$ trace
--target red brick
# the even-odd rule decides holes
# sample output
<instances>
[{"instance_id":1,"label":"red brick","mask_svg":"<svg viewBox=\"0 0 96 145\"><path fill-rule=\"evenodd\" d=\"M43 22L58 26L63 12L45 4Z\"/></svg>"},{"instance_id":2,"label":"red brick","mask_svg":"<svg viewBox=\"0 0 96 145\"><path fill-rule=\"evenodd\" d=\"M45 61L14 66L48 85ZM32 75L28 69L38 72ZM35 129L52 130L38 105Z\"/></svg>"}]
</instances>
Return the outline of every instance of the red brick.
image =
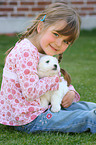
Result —
<instances>
[{"instance_id":1,"label":"red brick","mask_svg":"<svg viewBox=\"0 0 96 145\"><path fill-rule=\"evenodd\" d=\"M26 8L17 8L17 11L28 11L30 9Z\"/></svg>"},{"instance_id":2,"label":"red brick","mask_svg":"<svg viewBox=\"0 0 96 145\"><path fill-rule=\"evenodd\" d=\"M13 11L13 8L0 8L0 11Z\"/></svg>"},{"instance_id":3,"label":"red brick","mask_svg":"<svg viewBox=\"0 0 96 145\"><path fill-rule=\"evenodd\" d=\"M38 2L38 5L47 5L51 4L51 0L50 2Z\"/></svg>"},{"instance_id":4,"label":"red brick","mask_svg":"<svg viewBox=\"0 0 96 145\"><path fill-rule=\"evenodd\" d=\"M30 14L25 15L28 17L34 17L36 15Z\"/></svg>"},{"instance_id":5,"label":"red brick","mask_svg":"<svg viewBox=\"0 0 96 145\"><path fill-rule=\"evenodd\" d=\"M96 4L96 1L88 1L87 4Z\"/></svg>"},{"instance_id":6,"label":"red brick","mask_svg":"<svg viewBox=\"0 0 96 145\"><path fill-rule=\"evenodd\" d=\"M17 2L9 2L9 5L17 5Z\"/></svg>"},{"instance_id":7,"label":"red brick","mask_svg":"<svg viewBox=\"0 0 96 145\"><path fill-rule=\"evenodd\" d=\"M92 7L82 7L81 10L94 10L94 8Z\"/></svg>"},{"instance_id":8,"label":"red brick","mask_svg":"<svg viewBox=\"0 0 96 145\"><path fill-rule=\"evenodd\" d=\"M74 1L72 2L71 3L71 4L75 4L79 5L80 4L84 4L84 2L82 1Z\"/></svg>"},{"instance_id":9,"label":"red brick","mask_svg":"<svg viewBox=\"0 0 96 145\"><path fill-rule=\"evenodd\" d=\"M34 1L32 0L7 0L9 1L5 0L1 0L0 3L0 12L2 12L2 14L0 14L0 17L6 17L9 15L6 13L10 12L12 14L10 14L11 16L10 17L34 17L32 16L36 15L30 12L29 11L29 9L30 11L29 6L32 6L31 11L35 11L34 12L35 13L36 10L37 12L40 11L44 10L46 5L48 5L52 3L52 0L44 1L46 0L37 0L37 5L36 9L34 6L35 2L35 0ZM71 3L73 7L75 7L81 16L84 16L88 14L89 15L96 15L95 8L94 6L96 5L96 0L86 0L84 3L84 0L70 0L70 2L66 0L65 4L66 3ZM13 13L14 9L14 6L17 6L17 11L18 11L17 13ZM18 1L20 1L20 6L18 6ZM26 13L27 11L28 13Z\"/></svg>"},{"instance_id":10,"label":"red brick","mask_svg":"<svg viewBox=\"0 0 96 145\"><path fill-rule=\"evenodd\" d=\"M91 12L93 13L89 13L89 15L96 15L96 12Z\"/></svg>"},{"instance_id":11,"label":"red brick","mask_svg":"<svg viewBox=\"0 0 96 145\"><path fill-rule=\"evenodd\" d=\"M79 11L79 15L82 16L86 16L86 13L80 13Z\"/></svg>"},{"instance_id":12,"label":"red brick","mask_svg":"<svg viewBox=\"0 0 96 145\"><path fill-rule=\"evenodd\" d=\"M7 5L7 2L0 2L0 5Z\"/></svg>"},{"instance_id":13,"label":"red brick","mask_svg":"<svg viewBox=\"0 0 96 145\"><path fill-rule=\"evenodd\" d=\"M24 17L26 15L22 14L11 14L12 17Z\"/></svg>"},{"instance_id":14,"label":"red brick","mask_svg":"<svg viewBox=\"0 0 96 145\"><path fill-rule=\"evenodd\" d=\"M40 8L36 7L38 8L32 8L32 11L40 11L44 10L44 8Z\"/></svg>"},{"instance_id":15,"label":"red brick","mask_svg":"<svg viewBox=\"0 0 96 145\"><path fill-rule=\"evenodd\" d=\"M34 2L21 2L21 5L34 5Z\"/></svg>"}]
</instances>

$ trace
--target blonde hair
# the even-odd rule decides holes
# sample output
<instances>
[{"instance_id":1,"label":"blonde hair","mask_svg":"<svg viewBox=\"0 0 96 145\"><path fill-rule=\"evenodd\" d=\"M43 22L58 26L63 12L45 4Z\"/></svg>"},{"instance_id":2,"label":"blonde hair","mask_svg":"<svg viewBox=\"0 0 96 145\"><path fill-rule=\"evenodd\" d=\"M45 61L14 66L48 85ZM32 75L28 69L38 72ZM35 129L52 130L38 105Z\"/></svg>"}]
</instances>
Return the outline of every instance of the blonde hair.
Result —
<instances>
[{"instance_id":1,"label":"blonde hair","mask_svg":"<svg viewBox=\"0 0 96 145\"><path fill-rule=\"evenodd\" d=\"M23 33L19 40L19 42L23 39L33 34L36 35L37 33L37 27L39 23L44 17L46 15L44 22L43 20L44 24L44 28L45 30L52 25L58 21L63 20L67 22L67 23L66 27L62 28L61 30L57 30L58 33L62 35L69 36L69 40L67 41L71 42L71 45L74 41L74 40L78 38L80 31L80 18L78 14L75 9L74 9L68 5L62 2L55 2L57 3L53 3L48 6L48 8L46 8L43 12L39 14L33 22L32 26L31 27L27 29L27 31ZM59 61L60 63L62 56L62 54L60 54Z\"/></svg>"}]
</instances>

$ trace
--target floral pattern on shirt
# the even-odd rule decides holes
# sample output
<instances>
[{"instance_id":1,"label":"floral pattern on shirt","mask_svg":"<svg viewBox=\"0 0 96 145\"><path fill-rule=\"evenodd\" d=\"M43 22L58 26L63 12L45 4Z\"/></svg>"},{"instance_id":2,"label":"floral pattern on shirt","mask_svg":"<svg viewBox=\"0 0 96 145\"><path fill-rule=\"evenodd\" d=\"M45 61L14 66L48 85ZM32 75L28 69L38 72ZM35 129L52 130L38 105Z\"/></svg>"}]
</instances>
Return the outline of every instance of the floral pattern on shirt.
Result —
<instances>
[{"instance_id":1,"label":"floral pattern on shirt","mask_svg":"<svg viewBox=\"0 0 96 145\"><path fill-rule=\"evenodd\" d=\"M39 60L39 54L37 49L28 39L24 39L19 43L17 42L15 46L9 54L6 59L6 62L4 67L2 83L1 87L0 98L0 123L2 124L14 126L24 125L29 123L34 120L37 116L43 112L46 108L41 107L40 104L40 98L38 98L46 92L46 91L53 90L57 90L59 86L59 78L56 76L51 77L47 77L40 79L39 78L37 74L37 67ZM10 74L14 73L13 74L13 75Z\"/></svg>"}]
</instances>

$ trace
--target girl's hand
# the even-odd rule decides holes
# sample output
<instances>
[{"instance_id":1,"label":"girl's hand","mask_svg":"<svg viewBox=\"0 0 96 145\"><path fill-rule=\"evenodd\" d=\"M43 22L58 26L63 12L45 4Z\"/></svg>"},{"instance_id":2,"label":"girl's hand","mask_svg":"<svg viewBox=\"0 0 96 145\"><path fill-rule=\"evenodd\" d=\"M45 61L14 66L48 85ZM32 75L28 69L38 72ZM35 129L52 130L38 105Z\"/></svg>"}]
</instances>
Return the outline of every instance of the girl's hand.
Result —
<instances>
[{"instance_id":1,"label":"girl's hand","mask_svg":"<svg viewBox=\"0 0 96 145\"><path fill-rule=\"evenodd\" d=\"M72 103L75 97L75 92L73 91L68 91L68 93L63 97L62 101L62 105L64 108L68 108Z\"/></svg>"}]
</instances>

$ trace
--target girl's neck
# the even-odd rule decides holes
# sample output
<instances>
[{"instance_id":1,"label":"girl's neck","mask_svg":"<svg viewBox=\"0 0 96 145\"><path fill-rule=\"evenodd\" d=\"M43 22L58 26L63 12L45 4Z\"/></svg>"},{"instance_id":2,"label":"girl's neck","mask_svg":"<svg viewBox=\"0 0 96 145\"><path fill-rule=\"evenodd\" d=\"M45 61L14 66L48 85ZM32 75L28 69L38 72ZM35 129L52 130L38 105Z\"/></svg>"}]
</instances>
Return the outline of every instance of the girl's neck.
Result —
<instances>
[{"instance_id":1,"label":"girl's neck","mask_svg":"<svg viewBox=\"0 0 96 145\"><path fill-rule=\"evenodd\" d=\"M37 36L31 36L30 38L30 35L27 39L37 48L39 53L45 54L45 53L42 48L41 48L39 43L39 39L37 39Z\"/></svg>"}]
</instances>

